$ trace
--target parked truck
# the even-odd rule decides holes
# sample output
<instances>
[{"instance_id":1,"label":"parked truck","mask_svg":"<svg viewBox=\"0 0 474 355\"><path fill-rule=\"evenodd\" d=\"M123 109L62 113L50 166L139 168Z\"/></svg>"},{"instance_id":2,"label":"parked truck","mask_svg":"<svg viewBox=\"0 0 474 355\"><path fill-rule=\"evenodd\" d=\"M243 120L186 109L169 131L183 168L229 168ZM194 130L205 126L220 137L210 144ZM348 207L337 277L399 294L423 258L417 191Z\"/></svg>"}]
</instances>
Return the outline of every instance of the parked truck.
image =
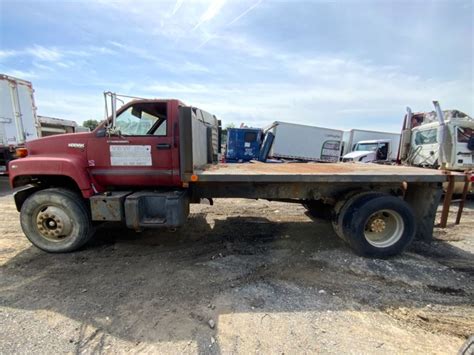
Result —
<instances>
[{"instance_id":1,"label":"parked truck","mask_svg":"<svg viewBox=\"0 0 474 355\"><path fill-rule=\"evenodd\" d=\"M82 247L93 235L95 226L106 221L121 222L129 228L139 231L146 228L180 227L188 217L190 203L199 203L202 199L225 198L263 199L302 203L313 213L330 211L330 217L336 233L359 254L364 256L385 257L400 253L415 237L426 240L431 239L436 212L442 191L441 185L448 178L440 171L427 169L369 164L358 166L340 163L222 164L218 162L218 150L219 121L214 115L176 100L134 100L115 110L115 104L107 120L92 132L47 137L27 142L25 157L9 162L11 187L18 189L14 196L22 228L27 238L37 247L48 252L69 252ZM465 176L454 174L454 178L462 180ZM337 141L337 136L326 138ZM115 93L110 98L115 102Z\"/></svg>"},{"instance_id":2,"label":"parked truck","mask_svg":"<svg viewBox=\"0 0 474 355\"><path fill-rule=\"evenodd\" d=\"M343 156L342 161L345 162L360 162L364 163L377 162L395 162L398 154L399 140L394 141L392 140L381 139L379 140L372 140L360 141L355 144L353 151Z\"/></svg>"},{"instance_id":3,"label":"parked truck","mask_svg":"<svg viewBox=\"0 0 474 355\"><path fill-rule=\"evenodd\" d=\"M24 146L27 141L54 134L73 133L80 130L76 122L62 119L37 115L34 97L34 90L31 82L5 75L0 74L0 174L6 174L9 161L16 158L16 148Z\"/></svg>"},{"instance_id":4,"label":"parked truck","mask_svg":"<svg viewBox=\"0 0 474 355\"><path fill-rule=\"evenodd\" d=\"M402 134L402 142L400 152L400 159L404 164L437 169L441 167L446 170L459 171L471 170L474 169L474 120L466 114L458 110L450 110L442 111L438 103L434 101L435 111L414 113L408 108L405 116Z\"/></svg>"},{"instance_id":5,"label":"parked truck","mask_svg":"<svg viewBox=\"0 0 474 355\"><path fill-rule=\"evenodd\" d=\"M274 137L268 156L272 158L286 159L308 161L331 162L338 162L340 154L343 131L339 130L298 124L277 121L265 129L266 134L271 133Z\"/></svg>"},{"instance_id":6,"label":"parked truck","mask_svg":"<svg viewBox=\"0 0 474 355\"><path fill-rule=\"evenodd\" d=\"M400 134L396 133L372 131L366 130L353 129L349 131L345 131L343 136L342 159L343 162L373 162L377 161L388 162L395 162L398 155L400 140Z\"/></svg>"},{"instance_id":7,"label":"parked truck","mask_svg":"<svg viewBox=\"0 0 474 355\"><path fill-rule=\"evenodd\" d=\"M43 116L37 115L37 121L39 125L39 131L40 137L44 137L52 135L60 134L73 133L84 131L89 131L87 128L79 126L75 121L71 120L62 119L48 116Z\"/></svg>"}]
</instances>

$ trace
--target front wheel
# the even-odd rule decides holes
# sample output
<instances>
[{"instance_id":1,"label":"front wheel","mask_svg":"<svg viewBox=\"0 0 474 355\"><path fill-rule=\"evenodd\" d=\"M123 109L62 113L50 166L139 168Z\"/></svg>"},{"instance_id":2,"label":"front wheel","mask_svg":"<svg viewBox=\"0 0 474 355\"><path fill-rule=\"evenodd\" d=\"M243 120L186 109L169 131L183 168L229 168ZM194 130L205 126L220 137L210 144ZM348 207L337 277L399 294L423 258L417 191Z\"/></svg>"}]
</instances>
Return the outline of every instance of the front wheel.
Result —
<instances>
[{"instance_id":1,"label":"front wheel","mask_svg":"<svg viewBox=\"0 0 474 355\"><path fill-rule=\"evenodd\" d=\"M26 236L31 242L35 246L47 252L57 253L74 251L81 247L90 239L93 234L93 229L87 208L81 197L75 193L69 190L60 188L51 188L36 192L27 198L21 208L20 217L22 229Z\"/></svg>"},{"instance_id":2,"label":"front wheel","mask_svg":"<svg viewBox=\"0 0 474 355\"><path fill-rule=\"evenodd\" d=\"M367 194L359 197L352 201L338 218L337 224L345 239L358 254L363 256L384 257L392 256L400 253L410 244L414 237L415 233L415 218L411 207L403 200L394 196L379 194Z\"/></svg>"}]
</instances>

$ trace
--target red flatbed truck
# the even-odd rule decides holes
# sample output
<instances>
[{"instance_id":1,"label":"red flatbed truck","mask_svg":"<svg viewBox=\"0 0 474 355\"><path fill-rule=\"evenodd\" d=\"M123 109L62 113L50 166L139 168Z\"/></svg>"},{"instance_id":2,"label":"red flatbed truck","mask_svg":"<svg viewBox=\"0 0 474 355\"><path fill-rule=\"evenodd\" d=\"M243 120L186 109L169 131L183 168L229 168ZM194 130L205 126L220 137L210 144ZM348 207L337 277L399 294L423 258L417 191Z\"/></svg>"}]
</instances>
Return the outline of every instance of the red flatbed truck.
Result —
<instances>
[{"instance_id":1,"label":"red flatbed truck","mask_svg":"<svg viewBox=\"0 0 474 355\"><path fill-rule=\"evenodd\" d=\"M137 230L148 228L178 227L187 221L190 203L199 203L201 199L224 198L265 199L303 203L311 212L331 219L336 233L360 255L382 257L398 254L415 238L429 240L432 236L435 217L442 190L442 184L448 177L440 171L419 168L368 164L308 163L264 164L218 164L220 124L215 116L176 100L134 100L121 107L93 132L61 135L43 138L28 142L25 150L18 152L23 157L9 163L11 187L19 189L14 195L24 233L35 246L47 252L68 252L81 248L92 236L96 225L105 221L123 222L127 227ZM461 173L456 179L463 180Z\"/></svg>"}]
</instances>

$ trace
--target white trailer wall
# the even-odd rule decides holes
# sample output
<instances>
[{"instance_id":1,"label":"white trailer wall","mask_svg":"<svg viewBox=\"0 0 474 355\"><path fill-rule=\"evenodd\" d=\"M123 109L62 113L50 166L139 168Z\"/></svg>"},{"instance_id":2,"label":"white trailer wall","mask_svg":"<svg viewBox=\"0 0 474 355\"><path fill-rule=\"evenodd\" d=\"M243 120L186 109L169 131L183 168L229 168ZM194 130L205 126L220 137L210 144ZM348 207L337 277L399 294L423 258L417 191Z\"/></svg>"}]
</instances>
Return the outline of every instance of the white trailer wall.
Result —
<instances>
[{"instance_id":1,"label":"white trailer wall","mask_svg":"<svg viewBox=\"0 0 474 355\"><path fill-rule=\"evenodd\" d=\"M319 127L282 122L275 122L265 131L271 131L275 136L269 156L276 158L298 159L302 160L319 161L336 162L339 160L343 131Z\"/></svg>"},{"instance_id":2,"label":"white trailer wall","mask_svg":"<svg viewBox=\"0 0 474 355\"><path fill-rule=\"evenodd\" d=\"M33 89L30 82L0 74L0 142L2 146L6 146L10 145L14 146L22 144L26 141L38 138L36 111L34 104Z\"/></svg>"}]
</instances>

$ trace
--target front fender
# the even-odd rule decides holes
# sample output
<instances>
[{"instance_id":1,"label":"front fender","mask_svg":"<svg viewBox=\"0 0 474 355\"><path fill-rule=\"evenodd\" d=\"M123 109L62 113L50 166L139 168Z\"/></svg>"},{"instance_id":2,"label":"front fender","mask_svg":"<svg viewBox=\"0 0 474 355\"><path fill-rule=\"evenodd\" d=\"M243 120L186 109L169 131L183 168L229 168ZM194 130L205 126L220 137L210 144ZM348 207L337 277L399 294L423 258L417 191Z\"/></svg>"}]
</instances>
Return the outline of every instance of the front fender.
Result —
<instances>
[{"instance_id":1,"label":"front fender","mask_svg":"<svg viewBox=\"0 0 474 355\"><path fill-rule=\"evenodd\" d=\"M85 198L92 196L94 192L91 184L92 182L87 170L87 162L83 158L67 155L69 156L56 156L52 157L46 156L34 156L17 159L9 162L9 177L12 188L19 186L15 184L15 179L24 176L66 176L71 178L76 183Z\"/></svg>"}]
</instances>

